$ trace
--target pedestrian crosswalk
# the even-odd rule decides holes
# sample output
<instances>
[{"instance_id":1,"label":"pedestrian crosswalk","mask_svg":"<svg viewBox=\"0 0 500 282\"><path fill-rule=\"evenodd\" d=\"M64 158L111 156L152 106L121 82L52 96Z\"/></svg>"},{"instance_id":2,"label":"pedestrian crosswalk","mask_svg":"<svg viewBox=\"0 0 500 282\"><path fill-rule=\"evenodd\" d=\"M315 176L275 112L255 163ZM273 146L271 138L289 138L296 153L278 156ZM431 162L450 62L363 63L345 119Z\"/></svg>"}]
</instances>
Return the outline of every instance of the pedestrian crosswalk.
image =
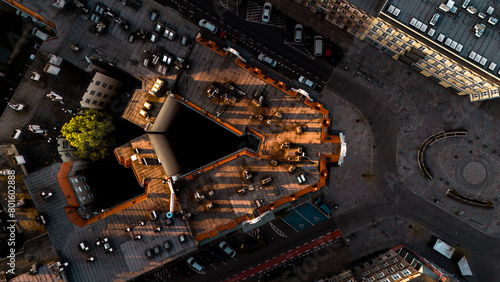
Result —
<instances>
[{"instance_id":1,"label":"pedestrian crosswalk","mask_svg":"<svg viewBox=\"0 0 500 282\"><path fill-rule=\"evenodd\" d=\"M252 1L248 1L246 9L246 20L249 21L263 24L282 28L285 26L285 22L284 18L279 15L276 11L272 11L270 21L267 23L262 22L262 20L263 6L260 4L256 2Z\"/></svg>"}]
</instances>

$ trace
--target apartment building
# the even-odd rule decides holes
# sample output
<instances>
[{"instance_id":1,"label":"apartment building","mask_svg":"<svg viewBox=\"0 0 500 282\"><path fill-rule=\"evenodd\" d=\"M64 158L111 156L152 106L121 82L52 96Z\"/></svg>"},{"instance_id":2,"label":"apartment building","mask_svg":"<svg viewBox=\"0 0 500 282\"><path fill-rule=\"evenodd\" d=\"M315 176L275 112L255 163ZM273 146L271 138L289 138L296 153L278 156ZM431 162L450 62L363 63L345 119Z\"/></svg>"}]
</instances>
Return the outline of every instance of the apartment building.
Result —
<instances>
[{"instance_id":1,"label":"apartment building","mask_svg":"<svg viewBox=\"0 0 500 282\"><path fill-rule=\"evenodd\" d=\"M96 72L85 92L81 99L80 104L82 108L90 108L99 110L103 109L110 104L118 93L122 84L122 82L99 72Z\"/></svg>"},{"instance_id":2,"label":"apartment building","mask_svg":"<svg viewBox=\"0 0 500 282\"><path fill-rule=\"evenodd\" d=\"M295 0L315 13L324 13L327 20L380 50L395 59L399 60L418 72L458 95L468 96L471 102L500 98L500 55L496 51L500 41L500 30L497 26L497 3L474 3L474 7L466 2L444 0L438 7L426 1L398 0L372 0L368 1L352 0Z\"/></svg>"}]
</instances>

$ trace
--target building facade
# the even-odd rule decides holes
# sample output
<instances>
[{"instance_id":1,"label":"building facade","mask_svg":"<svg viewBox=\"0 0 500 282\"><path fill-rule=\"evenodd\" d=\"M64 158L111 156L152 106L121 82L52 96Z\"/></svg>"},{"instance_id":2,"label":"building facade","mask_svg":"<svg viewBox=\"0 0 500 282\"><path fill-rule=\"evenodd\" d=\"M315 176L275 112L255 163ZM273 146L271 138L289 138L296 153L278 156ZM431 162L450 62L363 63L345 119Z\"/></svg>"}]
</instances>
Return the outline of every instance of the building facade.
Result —
<instances>
[{"instance_id":1,"label":"building facade","mask_svg":"<svg viewBox=\"0 0 500 282\"><path fill-rule=\"evenodd\" d=\"M69 140L68 142L66 138L59 138L57 141L58 153L60 157L63 162L67 162L80 160L81 159L74 154L74 153L76 149L72 146L70 145Z\"/></svg>"},{"instance_id":2,"label":"building facade","mask_svg":"<svg viewBox=\"0 0 500 282\"><path fill-rule=\"evenodd\" d=\"M362 2L355 0L295 0L314 13L324 13L327 20L375 47L393 58L401 61L420 73L444 87L459 95L467 95L472 102L500 98L500 80L494 73L497 64L488 61L476 51L468 51L469 45L461 44L446 36L437 32L434 25L419 21L414 18L410 21L401 20L401 15L409 11L391 4L395 1L368 1ZM457 4L448 10L443 8L442 12L454 18L457 9L464 8ZM378 10L366 12L375 6ZM465 56L459 54L470 54Z\"/></svg>"},{"instance_id":3,"label":"building facade","mask_svg":"<svg viewBox=\"0 0 500 282\"><path fill-rule=\"evenodd\" d=\"M80 102L81 108L103 109L112 102L114 98L117 94L119 90L122 85L122 82L99 72L96 72L91 82L85 92Z\"/></svg>"}]
</instances>

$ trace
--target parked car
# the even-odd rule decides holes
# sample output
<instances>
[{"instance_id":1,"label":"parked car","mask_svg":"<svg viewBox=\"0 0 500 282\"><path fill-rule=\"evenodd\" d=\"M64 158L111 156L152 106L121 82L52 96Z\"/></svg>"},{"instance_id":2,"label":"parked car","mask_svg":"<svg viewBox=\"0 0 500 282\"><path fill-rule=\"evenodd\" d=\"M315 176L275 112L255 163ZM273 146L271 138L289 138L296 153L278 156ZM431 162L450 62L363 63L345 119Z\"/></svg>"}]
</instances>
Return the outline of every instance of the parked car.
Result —
<instances>
[{"instance_id":1,"label":"parked car","mask_svg":"<svg viewBox=\"0 0 500 282\"><path fill-rule=\"evenodd\" d=\"M228 255L214 248L210 252L211 255L219 260L224 261L228 259Z\"/></svg>"},{"instance_id":2,"label":"parked car","mask_svg":"<svg viewBox=\"0 0 500 282\"><path fill-rule=\"evenodd\" d=\"M302 41L302 38L303 26L300 24L296 24L294 28L294 42L299 43L303 42Z\"/></svg>"},{"instance_id":3,"label":"parked car","mask_svg":"<svg viewBox=\"0 0 500 282\"><path fill-rule=\"evenodd\" d=\"M157 33L156 32L152 32L150 37L150 41L153 43L155 43L158 41L158 37L159 38Z\"/></svg>"},{"instance_id":4,"label":"parked car","mask_svg":"<svg viewBox=\"0 0 500 282\"><path fill-rule=\"evenodd\" d=\"M266 2L263 7L262 17L262 21L265 22L269 22L271 17L272 4L270 2Z\"/></svg>"},{"instance_id":5,"label":"parked car","mask_svg":"<svg viewBox=\"0 0 500 282\"><path fill-rule=\"evenodd\" d=\"M201 19L199 23L199 26L203 28L204 28L212 33L216 33L218 29L216 26L204 19Z\"/></svg>"},{"instance_id":6,"label":"parked car","mask_svg":"<svg viewBox=\"0 0 500 282\"><path fill-rule=\"evenodd\" d=\"M189 266L195 271L199 273L203 273L205 269L205 267L201 265L196 261L194 257L189 257L186 261Z\"/></svg>"},{"instance_id":7,"label":"parked car","mask_svg":"<svg viewBox=\"0 0 500 282\"><path fill-rule=\"evenodd\" d=\"M135 236L134 239L135 241L140 240L142 239L142 235L139 234Z\"/></svg>"},{"instance_id":8,"label":"parked car","mask_svg":"<svg viewBox=\"0 0 500 282\"><path fill-rule=\"evenodd\" d=\"M182 263L177 263L179 264L175 265L174 270L182 276L186 278L190 277L192 274L191 270L186 264Z\"/></svg>"},{"instance_id":9,"label":"parked car","mask_svg":"<svg viewBox=\"0 0 500 282\"><path fill-rule=\"evenodd\" d=\"M272 59L266 55L262 53L260 55L259 53L258 60L266 63L273 67L275 67L277 65L277 61L273 59Z\"/></svg>"},{"instance_id":10,"label":"parked car","mask_svg":"<svg viewBox=\"0 0 500 282\"><path fill-rule=\"evenodd\" d=\"M237 254L236 253L233 248L226 243L228 242L222 241L219 244L219 246L225 253L231 257L233 257Z\"/></svg>"},{"instance_id":11,"label":"parked car","mask_svg":"<svg viewBox=\"0 0 500 282\"><path fill-rule=\"evenodd\" d=\"M308 79L304 76L300 76L298 80L299 82L304 84L312 89L313 89L318 85L312 81Z\"/></svg>"}]
</instances>

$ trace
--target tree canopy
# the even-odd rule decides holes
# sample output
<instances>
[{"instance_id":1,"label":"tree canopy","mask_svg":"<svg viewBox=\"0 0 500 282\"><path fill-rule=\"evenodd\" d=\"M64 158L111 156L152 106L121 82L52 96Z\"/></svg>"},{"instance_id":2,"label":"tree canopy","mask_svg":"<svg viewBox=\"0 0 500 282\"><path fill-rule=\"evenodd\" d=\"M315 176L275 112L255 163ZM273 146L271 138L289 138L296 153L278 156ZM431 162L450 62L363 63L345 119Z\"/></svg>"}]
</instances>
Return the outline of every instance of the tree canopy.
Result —
<instances>
[{"instance_id":1,"label":"tree canopy","mask_svg":"<svg viewBox=\"0 0 500 282\"><path fill-rule=\"evenodd\" d=\"M75 155L81 158L88 158L93 161L102 159L109 155L115 144L115 139L108 136L115 128L113 124L112 117L103 112L92 109L89 109L85 111L84 115L78 115L72 118L68 123L64 124L61 130L62 135L66 138L71 145L76 148Z\"/></svg>"}]
</instances>

